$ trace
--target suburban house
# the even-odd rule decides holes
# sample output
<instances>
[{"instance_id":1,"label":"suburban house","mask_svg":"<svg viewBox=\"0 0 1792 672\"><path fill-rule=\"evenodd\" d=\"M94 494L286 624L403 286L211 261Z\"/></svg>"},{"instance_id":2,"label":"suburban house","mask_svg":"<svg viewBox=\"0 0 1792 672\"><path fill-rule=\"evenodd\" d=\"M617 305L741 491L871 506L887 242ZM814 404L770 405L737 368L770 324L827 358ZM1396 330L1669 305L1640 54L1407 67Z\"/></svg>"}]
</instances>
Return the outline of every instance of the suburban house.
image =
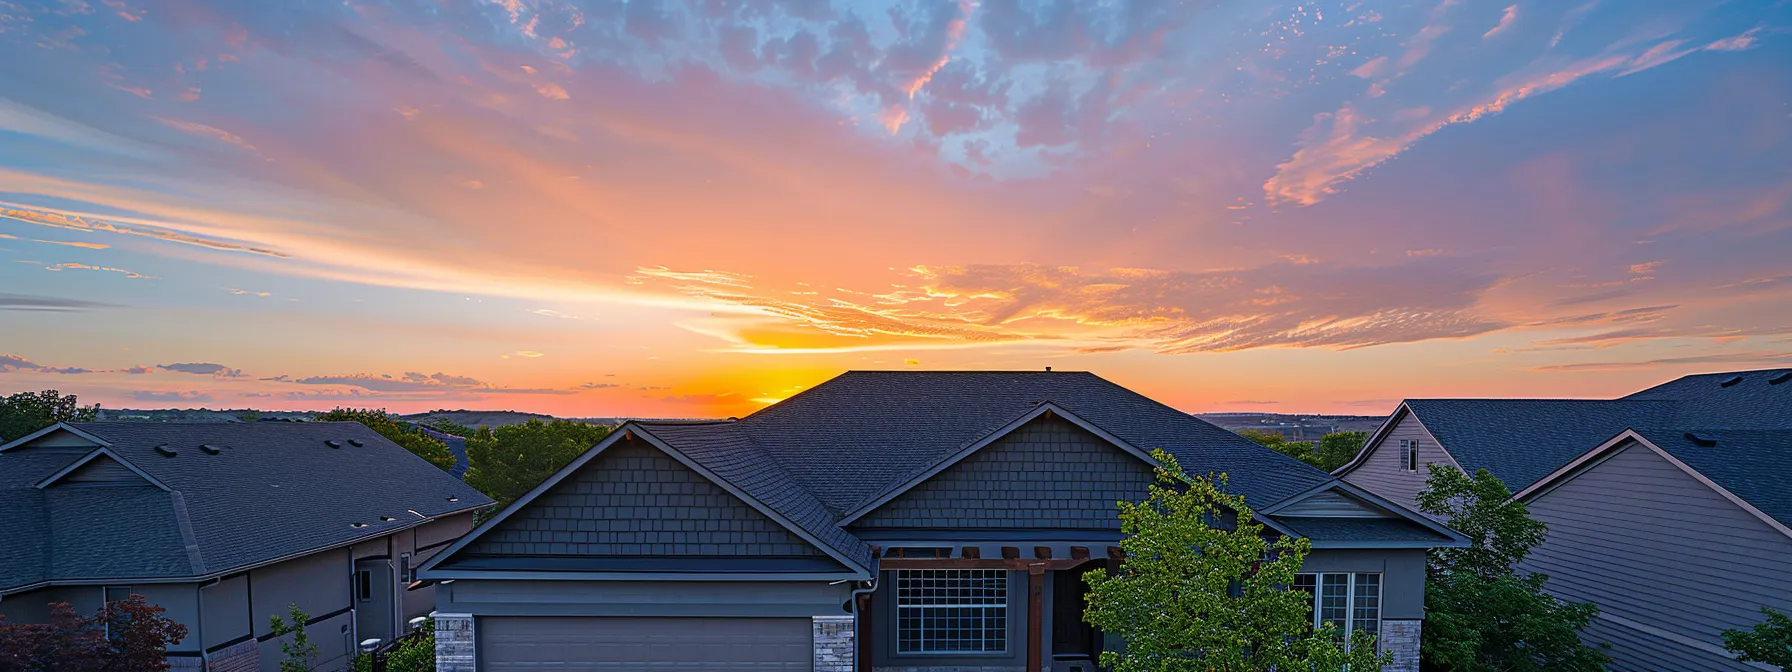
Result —
<instances>
[{"instance_id":1,"label":"suburban house","mask_svg":"<svg viewBox=\"0 0 1792 672\"><path fill-rule=\"evenodd\" d=\"M1314 619L1376 634L1399 670L1416 670L1427 548L1466 545L1462 536L1398 504L1086 372L849 372L746 417L714 422L626 422L600 443L422 566L419 578L436 586L438 670L638 669L642 668L855 671L1090 671L1101 649L1122 645L1083 623L1083 572L1123 561L1115 501L1142 500L1154 479L1152 449L1168 450L1190 474L1225 473L1273 534L1307 537L1314 546L1298 586L1314 594Z\"/></svg>"},{"instance_id":2,"label":"suburban house","mask_svg":"<svg viewBox=\"0 0 1792 672\"><path fill-rule=\"evenodd\" d=\"M60 423L0 446L0 611L9 623L43 622L53 602L66 602L85 617L107 602L138 593L189 629L187 637L168 649L173 669L226 672L275 671L281 658L280 641L270 634L270 615L286 617L290 603L310 614L306 633L320 648L316 670L343 669L360 640L389 638L404 631L408 620L435 609L433 589L405 590L418 565L472 528L474 510L492 504L489 498L358 423Z\"/></svg>"},{"instance_id":3,"label":"suburban house","mask_svg":"<svg viewBox=\"0 0 1792 672\"><path fill-rule=\"evenodd\" d=\"M1407 504L1423 486L1427 465L1437 462L1470 471L1485 468L1503 480L1550 532L1520 568L1549 575L1549 591L1565 599L1596 603L1602 612L1583 634L1590 643L1609 646L1614 670L1740 671L1769 668L1739 662L1722 647L1721 631L1760 623L1762 606L1792 612L1792 484L1792 369L1690 375L1616 400L1408 399L1371 438L1355 460L1334 472L1346 481Z\"/></svg>"}]
</instances>

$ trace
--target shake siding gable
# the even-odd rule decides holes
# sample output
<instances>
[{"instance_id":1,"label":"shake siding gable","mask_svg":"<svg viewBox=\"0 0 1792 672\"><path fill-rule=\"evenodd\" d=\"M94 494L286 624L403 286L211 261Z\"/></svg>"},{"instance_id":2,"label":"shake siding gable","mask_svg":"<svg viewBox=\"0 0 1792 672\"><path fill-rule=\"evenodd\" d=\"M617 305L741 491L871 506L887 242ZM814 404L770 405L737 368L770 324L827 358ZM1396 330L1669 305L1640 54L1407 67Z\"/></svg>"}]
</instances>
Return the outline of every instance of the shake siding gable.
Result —
<instances>
[{"instance_id":1,"label":"shake siding gable","mask_svg":"<svg viewBox=\"0 0 1792 672\"><path fill-rule=\"evenodd\" d=\"M467 555L608 556L810 557L824 554L751 506L654 447L638 439L617 442L464 549Z\"/></svg>"},{"instance_id":2,"label":"shake siding gable","mask_svg":"<svg viewBox=\"0 0 1792 672\"><path fill-rule=\"evenodd\" d=\"M853 523L858 528L989 529L1119 529L1115 502L1143 500L1155 477L1152 466L1073 423L1060 418L1041 418L1023 425L879 507Z\"/></svg>"},{"instance_id":3,"label":"shake siding gable","mask_svg":"<svg viewBox=\"0 0 1792 672\"><path fill-rule=\"evenodd\" d=\"M1454 465L1454 461L1432 437L1415 415L1404 411L1402 417L1356 467L1342 476L1344 480L1401 504L1416 508L1417 494L1424 490L1429 472L1428 465L1432 463ZM1419 442L1419 471L1406 471L1401 445L1402 440Z\"/></svg>"},{"instance_id":4,"label":"shake siding gable","mask_svg":"<svg viewBox=\"0 0 1792 672\"><path fill-rule=\"evenodd\" d=\"M1750 627L1761 620L1760 606L1792 610L1792 541L1643 445L1634 442L1529 500L1530 513L1549 526L1548 537L1520 567L1549 575L1549 590L1564 599L1596 602L1605 614L1721 647L1721 630ZM1614 669L1752 670L1749 666L1725 660L1710 651L1651 637L1607 618L1599 630L1622 631L1612 639L1650 640L1654 649L1672 649L1675 653ZM1649 657L1643 649L1631 653Z\"/></svg>"}]
</instances>

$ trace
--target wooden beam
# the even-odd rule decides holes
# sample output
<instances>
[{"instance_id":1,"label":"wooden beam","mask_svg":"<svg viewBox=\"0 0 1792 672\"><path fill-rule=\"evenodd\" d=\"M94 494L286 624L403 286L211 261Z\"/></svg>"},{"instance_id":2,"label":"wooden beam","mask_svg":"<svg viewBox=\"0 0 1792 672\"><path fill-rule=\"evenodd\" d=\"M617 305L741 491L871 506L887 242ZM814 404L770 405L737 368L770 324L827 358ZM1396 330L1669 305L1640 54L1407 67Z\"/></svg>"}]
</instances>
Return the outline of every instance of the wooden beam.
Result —
<instances>
[{"instance_id":1,"label":"wooden beam","mask_svg":"<svg viewBox=\"0 0 1792 672\"><path fill-rule=\"evenodd\" d=\"M961 548L961 554L963 558L970 559L980 559L980 549L975 546L966 546Z\"/></svg>"},{"instance_id":2,"label":"wooden beam","mask_svg":"<svg viewBox=\"0 0 1792 672\"><path fill-rule=\"evenodd\" d=\"M1002 547L1001 550L1002 557L1006 559L1015 559L1019 557L1019 551L1018 547Z\"/></svg>"},{"instance_id":3,"label":"wooden beam","mask_svg":"<svg viewBox=\"0 0 1792 672\"><path fill-rule=\"evenodd\" d=\"M1124 560L1125 556L1124 552L1119 546L1109 546L1107 549L1107 554L1108 558L1118 561Z\"/></svg>"},{"instance_id":4,"label":"wooden beam","mask_svg":"<svg viewBox=\"0 0 1792 672\"><path fill-rule=\"evenodd\" d=\"M856 595L857 605L858 627L854 644L855 668L856 672L873 672L873 649L874 618L871 594Z\"/></svg>"},{"instance_id":5,"label":"wooden beam","mask_svg":"<svg viewBox=\"0 0 1792 672\"><path fill-rule=\"evenodd\" d=\"M1051 559L1052 555L1052 551L1050 547L1046 546L1034 546L1034 554L1036 558L1043 559Z\"/></svg>"},{"instance_id":6,"label":"wooden beam","mask_svg":"<svg viewBox=\"0 0 1792 672\"><path fill-rule=\"evenodd\" d=\"M1072 559L1085 560L1089 558L1089 548L1082 546L1072 546L1070 550Z\"/></svg>"},{"instance_id":7,"label":"wooden beam","mask_svg":"<svg viewBox=\"0 0 1792 672\"><path fill-rule=\"evenodd\" d=\"M1029 572L1028 582L1029 590L1027 656L1027 672L1035 672L1043 669L1043 585L1044 575L1042 571Z\"/></svg>"},{"instance_id":8,"label":"wooden beam","mask_svg":"<svg viewBox=\"0 0 1792 672\"><path fill-rule=\"evenodd\" d=\"M935 569L1002 569L1014 571L1024 571L1036 569L1040 571L1056 571L1072 569L1089 562L1089 560L1065 559L1042 560L1038 559L1025 559L961 558L885 558L879 561L879 568L883 570L893 570L906 569L914 570Z\"/></svg>"}]
</instances>

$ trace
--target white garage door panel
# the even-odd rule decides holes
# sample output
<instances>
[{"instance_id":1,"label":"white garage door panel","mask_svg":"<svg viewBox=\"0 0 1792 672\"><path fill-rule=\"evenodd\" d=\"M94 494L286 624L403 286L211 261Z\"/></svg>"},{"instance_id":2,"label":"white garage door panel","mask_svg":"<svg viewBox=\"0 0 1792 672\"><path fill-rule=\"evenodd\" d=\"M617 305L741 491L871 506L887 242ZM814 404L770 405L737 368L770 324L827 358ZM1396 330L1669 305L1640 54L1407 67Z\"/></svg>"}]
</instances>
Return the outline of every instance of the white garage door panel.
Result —
<instances>
[{"instance_id":1,"label":"white garage door panel","mask_svg":"<svg viewBox=\"0 0 1792 672\"><path fill-rule=\"evenodd\" d=\"M773 618L479 617L476 627L482 672L506 672L671 670L697 672L809 672L813 657L812 632L810 619Z\"/></svg>"}]
</instances>

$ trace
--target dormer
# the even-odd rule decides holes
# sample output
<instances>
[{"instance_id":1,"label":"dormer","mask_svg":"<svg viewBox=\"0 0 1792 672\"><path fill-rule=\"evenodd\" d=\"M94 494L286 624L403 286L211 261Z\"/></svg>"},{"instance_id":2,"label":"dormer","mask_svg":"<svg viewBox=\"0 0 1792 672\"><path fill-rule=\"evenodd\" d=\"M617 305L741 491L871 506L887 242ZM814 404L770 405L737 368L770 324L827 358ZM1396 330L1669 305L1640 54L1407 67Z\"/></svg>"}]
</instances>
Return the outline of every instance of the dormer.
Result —
<instances>
[{"instance_id":1,"label":"dormer","mask_svg":"<svg viewBox=\"0 0 1792 672\"><path fill-rule=\"evenodd\" d=\"M58 423L0 445L0 452L29 451L33 452L86 453L98 448L111 446L110 442L66 423Z\"/></svg>"}]
</instances>

